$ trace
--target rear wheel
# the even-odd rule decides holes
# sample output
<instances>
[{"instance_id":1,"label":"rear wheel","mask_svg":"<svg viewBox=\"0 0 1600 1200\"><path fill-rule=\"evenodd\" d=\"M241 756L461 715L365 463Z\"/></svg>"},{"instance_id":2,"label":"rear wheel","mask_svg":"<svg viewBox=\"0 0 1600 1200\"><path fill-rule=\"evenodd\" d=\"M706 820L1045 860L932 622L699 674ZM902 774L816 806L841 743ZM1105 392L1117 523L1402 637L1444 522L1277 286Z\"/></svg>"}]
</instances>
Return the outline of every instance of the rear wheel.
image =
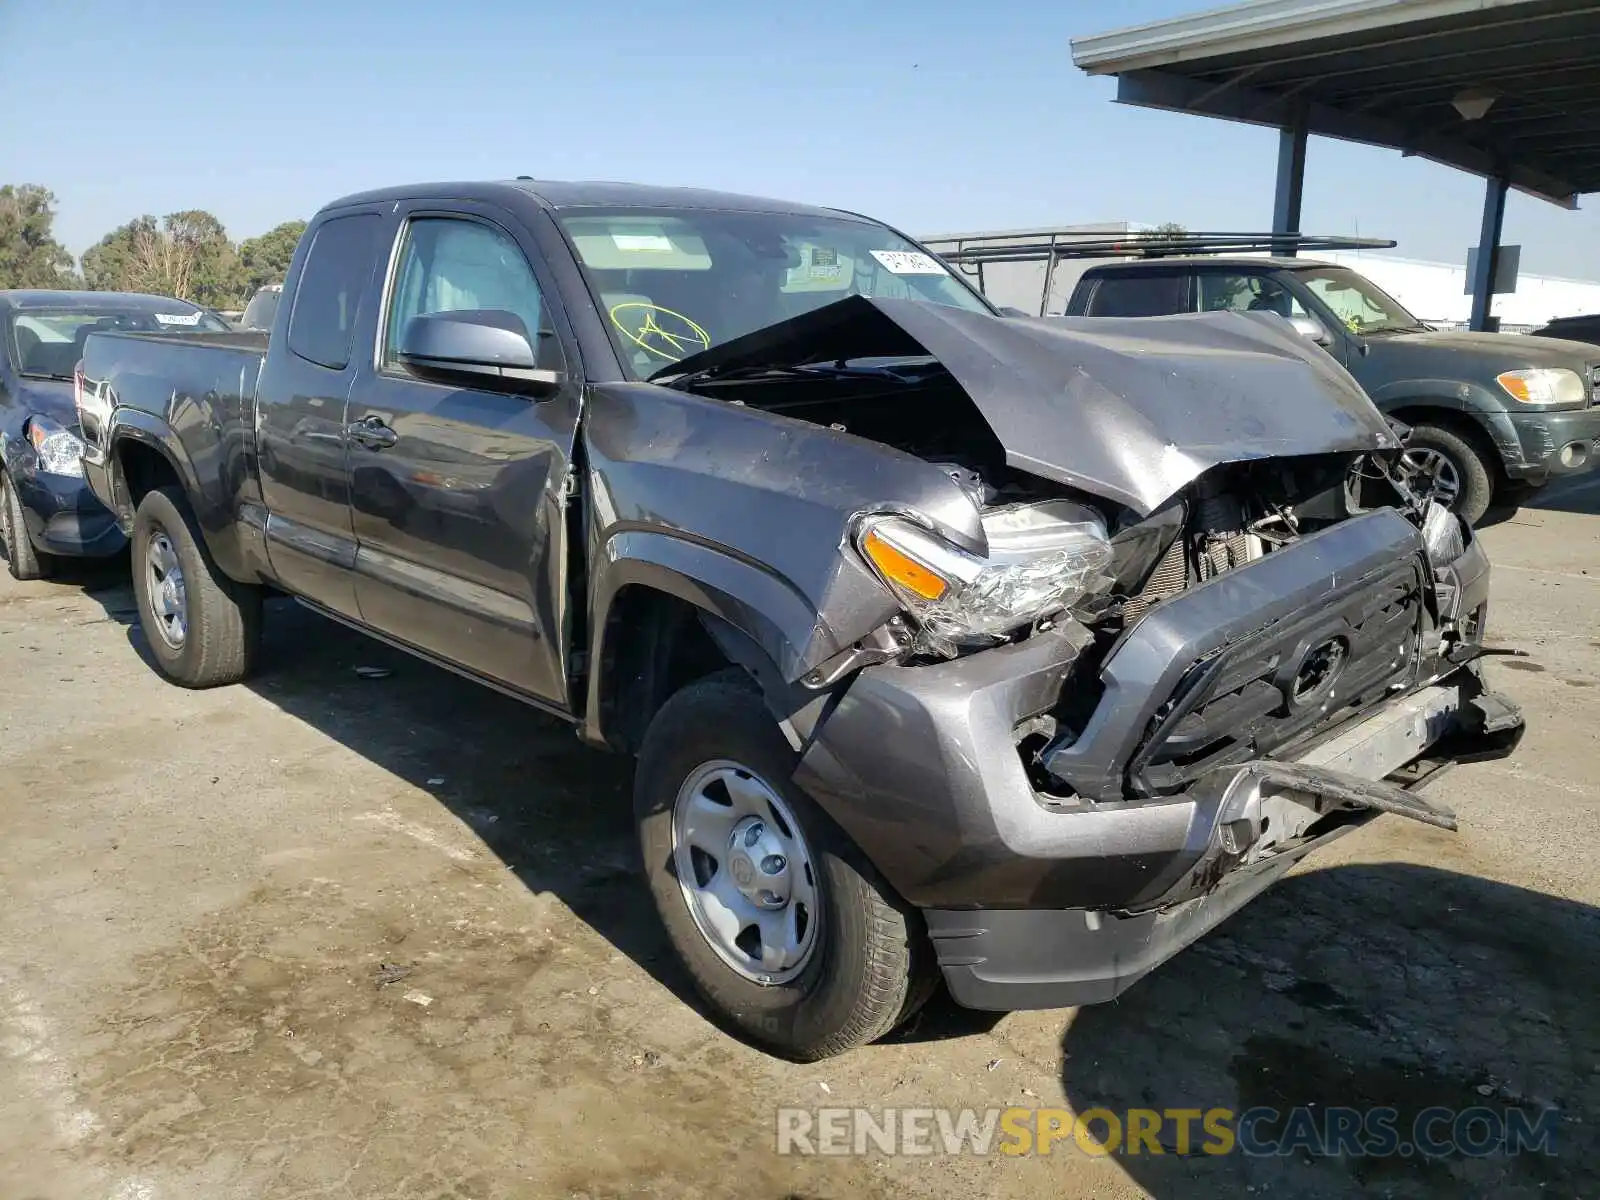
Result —
<instances>
[{"instance_id":1,"label":"rear wheel","mask_svg":"<svg viewBox=\"0 0 1600 1200\"><path fill-rule=\"evenodd\" d=\"M796 758L747 677L737 668L693 683L671 698L652 722L641 750L635 784L635 809L646 874L660 917L697 990L723 1025L779 1055L806 1062L826 1058L881 1037L914 1013L928 992L920 916L894 894L844 834L791 781Z\"/></svg>"},{"instance_id":2,"label":"rear wheel","mask_svg":"<svg viewBox=\"0 0 1600 1200\"><path fill-rule=\"evenodd\" d=\"M21 581L39 580L51 574L55 565L53 556L37 551L28 536L21 502L7 474L0 473L0 538L4 543L9 570L14 579Z\"/></svg>"},{"instance_id":3,"label":"rear wheel","mask_svg":"<svg viewBox=\"0 0 1600 1200\"><path fill-rule=\"evenodd\" d=\"M133 579L142 630L160 671L172 681L188 687L201 688L237 682L248 674L259 644L262 599L261 588L232 581L217 568L198 533L197 525L179 488L154 489L141 499L135 517L132 545Z\"/></svg>"},{"instance_id":4,"label":"rear wheel","mask_svg":"<svg viewBox=\"0 0 1600 1200\"><path fill-rule=\"evenodd\" d=\"M1418 424L1413 426L1406 444L1405 459L1422 477L1425 494L1454 511L1470 524L1475 524L1483 517L1494 497L1494 477L1491 465L1474 445L1454 430L1432 424Z\"/></svg>"}]
</instances>

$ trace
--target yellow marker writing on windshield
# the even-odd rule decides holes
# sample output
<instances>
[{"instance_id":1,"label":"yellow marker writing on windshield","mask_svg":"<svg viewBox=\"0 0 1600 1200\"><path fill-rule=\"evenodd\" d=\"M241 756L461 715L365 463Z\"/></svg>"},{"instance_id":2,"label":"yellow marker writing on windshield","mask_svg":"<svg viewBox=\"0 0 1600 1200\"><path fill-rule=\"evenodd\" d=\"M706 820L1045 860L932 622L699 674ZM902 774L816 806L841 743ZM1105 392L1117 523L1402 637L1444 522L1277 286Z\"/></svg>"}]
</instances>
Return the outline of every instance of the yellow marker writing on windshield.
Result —
<instances>
[{"instance_id":1,"label":"yellow marker writing on windshield","mask_svg":"<svg viewBox=\"0 0 1600 1200\"><path fill-rule=\"evenodd\" d=\"M612 323L633 342L652 354L671 362L677 362L691 354L709 348L712 339L705 329L687 316L664 307L644 302L630 301L613 306L609 313ZM631 327L620 315L629 310L642 310L636 327ZM671 329L674 324L680 327L676 333ZM665 318L665 328L659 318Z\"/></svg>"}]
</instances>

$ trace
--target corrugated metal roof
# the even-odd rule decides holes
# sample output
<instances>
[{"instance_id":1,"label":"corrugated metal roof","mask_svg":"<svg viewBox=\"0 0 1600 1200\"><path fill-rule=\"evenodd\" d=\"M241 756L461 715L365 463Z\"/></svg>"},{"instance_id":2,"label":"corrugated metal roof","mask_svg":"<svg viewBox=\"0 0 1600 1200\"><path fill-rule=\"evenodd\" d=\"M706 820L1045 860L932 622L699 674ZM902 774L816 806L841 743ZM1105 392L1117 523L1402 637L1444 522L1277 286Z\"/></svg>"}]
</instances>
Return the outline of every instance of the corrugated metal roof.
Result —
<instances>
[{"instance_id":1,"label":"corrugated metal roof","mask_svg":"<svg viewBox=\"0 0 1600 1200\"><path fill-rule=\"evenodd\" d=\"M1288 42L1341 37L1395 26L1529 4L1531 0L1251 0L1245 3L1073 40L1072 49L1075 64L1091 74L1107 74L1168 65L1200 58L1285 46Z\"/></svg>"},{"instance_id":2,"label":"corrugated metal roof","mask_svg":"<svg viewBox=\"0 0 1600 1200\"><path fill-rule=\"evenodd\" d=\"M1311 132L1398 149L1483 175L1505 173L1519 189L1570 206L1578 194L1600 191L1600 2L1594 0L1255 0L1231 7L1074 40L1074 61L1089 73L1117 76L1121 102L1281 127L1303 116ZM1493 100L1481 119L1466 120L1455 105L1467 92Z\"/></svg>"}]
</instances>

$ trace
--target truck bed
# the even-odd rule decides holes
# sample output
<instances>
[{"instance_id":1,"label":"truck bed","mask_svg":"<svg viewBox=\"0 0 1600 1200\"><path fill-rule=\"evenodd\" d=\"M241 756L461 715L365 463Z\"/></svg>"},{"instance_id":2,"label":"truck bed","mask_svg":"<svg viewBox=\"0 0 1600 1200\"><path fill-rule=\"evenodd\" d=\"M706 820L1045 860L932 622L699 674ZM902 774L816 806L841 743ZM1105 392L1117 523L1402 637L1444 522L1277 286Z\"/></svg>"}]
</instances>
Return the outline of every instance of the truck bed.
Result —
<instances>
[{"instance_id":1,"label":"truck bed","mask_svg":"<svg viewBox=\"0 0 1600 1200\"><path fill-rule=\"evenodd\" d=\"M149 334L108 332L90 334L85 346L83 361L85 378L111 382L116 395L83 405L84 435L97 440L96 409L108 416L110 403L156 413L181 412L187 397L203 404L226 429L248 429L258 378L268 348L269 334L256 331L233 331L222 333Z\"/></svg>"}]
</instances>

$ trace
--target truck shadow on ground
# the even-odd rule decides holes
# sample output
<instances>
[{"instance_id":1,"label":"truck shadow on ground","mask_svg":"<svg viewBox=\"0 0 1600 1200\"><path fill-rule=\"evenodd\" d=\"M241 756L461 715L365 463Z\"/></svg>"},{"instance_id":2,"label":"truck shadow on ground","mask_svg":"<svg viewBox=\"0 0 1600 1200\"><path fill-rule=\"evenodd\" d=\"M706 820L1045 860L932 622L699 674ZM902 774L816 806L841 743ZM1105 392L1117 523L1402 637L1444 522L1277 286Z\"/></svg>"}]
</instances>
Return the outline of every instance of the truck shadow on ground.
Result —
<instances>
[{"instance_id":1,"label":"truck shadow on ground","mask_svg":"<svg viewBox=\"0 0 1600 1200\"><path fill-rule=\"evenodd\" d=\"M1600 473L1593 472L1558 481L1534 495L1523 507L1538 510L1561 511L1581 514L1600 515Z\"/></svg>"},{"instance_id":2,"label":"truck shadow on ground","mask_svg":"<svg viewBox=\"0 0 1600 1200\"><path fill-rule=\"evenodd\" d=\"M1185 1109L1278 1110L1254 1127L1265 1141L1289 1133L1290 1110L1303 1105L1325 1129L1330 1108L1394 1108L1398 1141L1410 1145L1418 1116L1431 1108L1487 1111L1496 1123L1517 1108L1532 1122L1553 1107L1554 1154L1327 1156L1296 1147L1281 1155L1209 1154L1199 1119L1187 1155L1180 1154L1175 1121L1162 1125L1160 1154L1118 1152L1117 1163L1153 1197L1240 1196L1591 1196L1600 1193L1600 1158L1595 1141L1600 1097L1600 910L1452 871L1404 864L1335 867L1289 878L1231 922L1108 1005L1080 1010L1064 1039L1064 1084L1074 1110ZM1453 1128L1447 1118L1422 1130L1435 1147ZM1481 1138L1492 1127L1479 1122L1466 1138Z\"/></svg>"},{"instance_id":3,"label":"truck shadow on ground","mask_svg":"<svg viewBox=\"0 0 1600 1200\"><path fill-rule=\"evenodd\" d=\"M632 816L632 760L583 746L571 726L485 687L428 664L320 616L284 597L268 601L259 669L245 685L282 711L305 722L393 775L427 792L450 811L534 893L548 892L691 1008L706 1013L664 935L637 864ZM940 994L900 1037L915 1042L957 1037L994 1026L997 1016L960 1010ZM95 595L109 615L127 612L129 641L154 672L128 587Z\"/></svg>"}]
</instances>

